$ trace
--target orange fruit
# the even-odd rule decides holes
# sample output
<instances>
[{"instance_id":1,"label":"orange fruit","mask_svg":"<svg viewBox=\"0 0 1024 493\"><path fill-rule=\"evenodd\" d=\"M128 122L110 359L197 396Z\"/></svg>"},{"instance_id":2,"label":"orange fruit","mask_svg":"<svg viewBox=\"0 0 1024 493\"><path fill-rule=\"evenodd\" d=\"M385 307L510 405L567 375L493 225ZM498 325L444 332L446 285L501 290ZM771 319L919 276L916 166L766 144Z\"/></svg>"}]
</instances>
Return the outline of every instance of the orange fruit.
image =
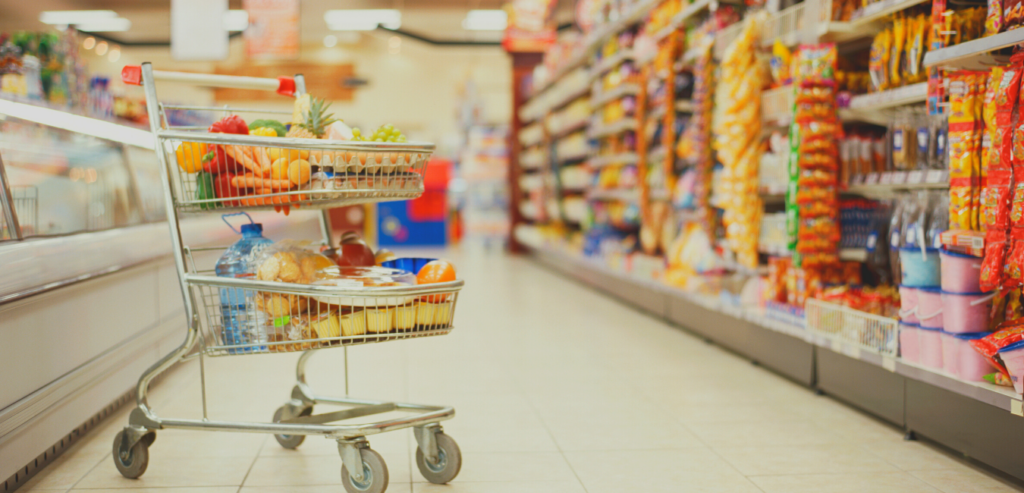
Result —
<instances>
[{"instance_id":1,"label":"orange fruit","mask_svg":"<svg viewBox=\"0 0 1024 493\"><path fill-rule=\"evenodd\" d=\"M445 260L435 260L426 264L417 274L417 284L427 284L447 282L456 280L456 275L455 270L452 264ZM421 297L420 300L435 303L445 302L449 295L441 294Z\"/></svg>"},{"instance_id":2,"label":"orange fruit","mask_svg":"<svg viewBox=\"0 0 1024 493\"><path fill-rule=\"evenodd\" d=\"M310 182L311 166L309 162L303 159L299 159L291 162L288 166L288 178L294 185L300 185Z\"/></svg>"},{"instance_id":3,"label":"orange fruit","mask_svg":"<svg viewBox=\"0 0 1024 493\"><path fill-rule=\"evenodd\" d=\"M276 180L289 180L289 161L285 158L280 158L272 162L271 169L271 179Z\"/></svg>"}]
</instances>

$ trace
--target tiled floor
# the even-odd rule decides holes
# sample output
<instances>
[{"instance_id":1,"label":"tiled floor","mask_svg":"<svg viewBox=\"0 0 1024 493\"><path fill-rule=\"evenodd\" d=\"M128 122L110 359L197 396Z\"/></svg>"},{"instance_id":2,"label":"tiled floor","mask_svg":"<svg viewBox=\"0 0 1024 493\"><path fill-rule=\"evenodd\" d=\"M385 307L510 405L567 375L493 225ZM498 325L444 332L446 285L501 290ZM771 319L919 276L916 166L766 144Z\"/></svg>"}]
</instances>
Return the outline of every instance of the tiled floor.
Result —
<instances>
[{"instance_id":1,"label":"tiled floor","mask_svg":"<svg viewBox=\"0 0 1024 493\"><path fill-rule=\"evenodd\" d=\"M902 441L902 433L826 397L822 397L674 328L547 271L528 260L481 254L452 254L467 284L456 319L457 328L450 336L350 348L353 396L455 405L458 415L444 427L461 446L465 464L458 478L448 486L426 484L414 465L415 445L409 430L369 438L371 445L384 456L390 471L390 492L519 493L786 492L1003 492L1017 489L923 443ZM340 462L334 442L312 437L296 451L282 449L271 436L163 430L150 450L150 466L141 480L126 480L117 473L110 456L112 436L127 420L124 410L30 481L21 492L124 491L171 493L340 492ZM297 354L207 359L210 416L215 419L267 420L289 394ZM197 364L180 367L155 388L151 402L158 414L177 417L201 417ZM316 356L310 364L310 382L325 394L343 394L342 351L330 350Z\"/></svg>"}]
</instances>

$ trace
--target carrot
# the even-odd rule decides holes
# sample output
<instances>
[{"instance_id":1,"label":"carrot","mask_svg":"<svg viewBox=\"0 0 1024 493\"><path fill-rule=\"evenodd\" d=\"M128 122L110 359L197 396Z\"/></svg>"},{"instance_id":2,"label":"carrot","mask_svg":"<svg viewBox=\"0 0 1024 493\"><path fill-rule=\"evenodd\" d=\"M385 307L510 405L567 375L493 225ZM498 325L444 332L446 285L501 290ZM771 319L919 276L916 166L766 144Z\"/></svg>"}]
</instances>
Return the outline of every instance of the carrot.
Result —
<instances>
[{"instance_id":1,"label":"carrot","mask_svg":"<svg viewBox=\"0 0 1024 493\"><path fill-rule=\"evenodd\" d=\"M268 150L265 148L259 147L255 149L255 157L256 162L260 164L261 167L264 171L264 176L267 170L269 170L273 160L271 159Z\"/></svg>"},{"instance_id":2,"label":"carrot","mask_svg":"<svg viewBox=\"0 0 1024 493\"><path fill-rule=\"evenodd\" d=\"M245 188L254 188L258 190L265 190L269 191L274 190L288 190L293 184L288 180L275 180L251 174L243 175L232 178L232 185L236 187Z\"/></svg>"},{"instance_id":3,"label":"carrot","mask_svg":"<svg viewBox=\"0 0 1024 493\"><path fill-rule=\"evenodd\" d=\"M255 173L256 175L263 176L267 174L265 169L253 159L253 154L252 147L248 146L243 146L223 145L225 152L237 162Z\"/></svg>"}]
</instances>

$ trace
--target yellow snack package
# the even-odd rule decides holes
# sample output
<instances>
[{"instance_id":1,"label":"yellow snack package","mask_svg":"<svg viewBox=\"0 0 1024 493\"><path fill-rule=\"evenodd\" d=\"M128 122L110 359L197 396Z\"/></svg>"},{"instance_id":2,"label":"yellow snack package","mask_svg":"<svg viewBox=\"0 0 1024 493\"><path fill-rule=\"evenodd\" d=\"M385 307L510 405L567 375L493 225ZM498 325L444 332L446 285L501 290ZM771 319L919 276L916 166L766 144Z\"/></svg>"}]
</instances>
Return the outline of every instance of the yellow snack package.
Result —
<instances>
[{"instance_id":1,"label":"yellow snack package","mask_svg":"<svg viewBox=\"0 0 1024 493\"><path fill-rule=\"evenodd\" d=\"M894 19L891 46L891 53L889 61L889 77L891 85L895 87L902 85L904 61L904 50L906 46L907 30L906 17L901 14L897 14Z\"/></svg>"},{"instance_id":2,"label":"yellow snack package","mask_svg":"<svg viewBox=\"0 0 1024 493\"><path fill-rule=\"evenodd\" d=\"M949 215L949 225L950 229L971 229L972 222L971 219L972 187L951 187L950 192Z\"/></svg>"}]
</instances>

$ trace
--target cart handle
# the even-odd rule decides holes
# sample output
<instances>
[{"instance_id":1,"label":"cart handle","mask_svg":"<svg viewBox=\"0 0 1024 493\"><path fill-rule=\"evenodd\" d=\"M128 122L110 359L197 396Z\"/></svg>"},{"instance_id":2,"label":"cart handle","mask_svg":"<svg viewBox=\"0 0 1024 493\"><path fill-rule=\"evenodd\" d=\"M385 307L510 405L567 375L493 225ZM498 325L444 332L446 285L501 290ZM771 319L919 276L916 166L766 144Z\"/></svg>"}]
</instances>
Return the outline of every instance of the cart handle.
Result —
<instances>
[{"instance_id":1,"label":"cart handle","mask_svg":"<svg viewBox=\"0 0 1024 493\"><path fill-rule=\"evenodd\" d=\"M184 83L209 87L266 90L272 90L282 95L289 96L295 96L296 86L294 78L282 76L276 79L241 76L234 76L153 70L153 75L155 80ZM132 85L142 85L142 72L141 65L127 65L122 68L121 77L123 82Z\"/></svg>"}]
</instances>

